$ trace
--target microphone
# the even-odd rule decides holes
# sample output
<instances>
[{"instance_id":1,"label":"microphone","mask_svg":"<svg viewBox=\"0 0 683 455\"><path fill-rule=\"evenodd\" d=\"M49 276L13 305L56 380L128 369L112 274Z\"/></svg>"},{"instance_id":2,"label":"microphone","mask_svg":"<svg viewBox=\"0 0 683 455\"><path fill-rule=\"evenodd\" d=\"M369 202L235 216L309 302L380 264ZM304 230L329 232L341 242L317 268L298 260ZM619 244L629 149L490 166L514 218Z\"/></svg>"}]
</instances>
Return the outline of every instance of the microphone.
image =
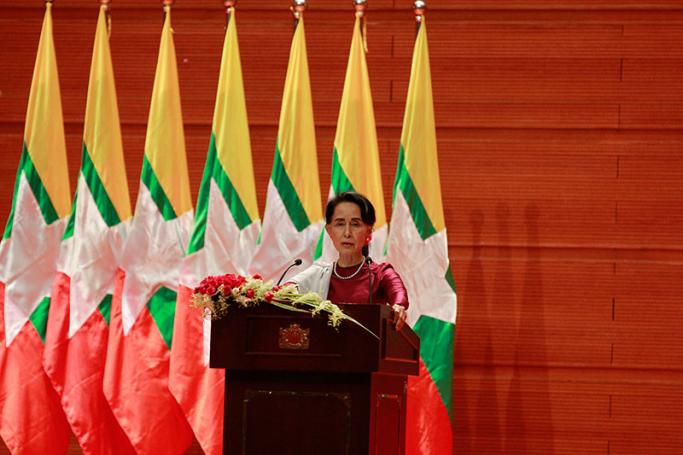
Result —
<instances>
[{"instance_id":1,"label":"microphone","mask_svg":"<svg viewBox=\"0 0 683 455\"><path fill-rule=\"evenodd\" d=\"M368 279L369 299L369 304L372 304L372 273L370 268L370 264L373 262L369 255L365 260L368 266Z\"/></svg>"},{"instance_id":2,"label":"microphone","mask_svg":"<svg viewBox=\"0 0 683 455\"><path fill-rule=\"evenodd\" d=\"M279 286L285 276L290 269L303 263L302 259L298 258L294 260L294 262L287 267L278 280L276 285Z\"/></svg>"}]
</instances>

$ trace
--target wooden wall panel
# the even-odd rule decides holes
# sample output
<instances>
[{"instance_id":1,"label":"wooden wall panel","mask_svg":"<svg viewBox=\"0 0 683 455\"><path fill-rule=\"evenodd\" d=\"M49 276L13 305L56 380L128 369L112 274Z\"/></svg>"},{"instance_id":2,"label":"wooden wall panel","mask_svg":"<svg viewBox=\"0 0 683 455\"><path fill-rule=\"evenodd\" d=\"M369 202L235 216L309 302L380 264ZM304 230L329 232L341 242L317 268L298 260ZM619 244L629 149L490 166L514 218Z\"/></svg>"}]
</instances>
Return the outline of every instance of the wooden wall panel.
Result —
<instances>
[{"instance_id":1,"label":"wooden wall panel","mask_svg":"<svg viewBox=\"0 0 683 455\"><path fill-rule=\"evenodd\" d=\"M683 277L683 6L679 0L644 1L638 0L430 0L428 21L441 178L449 245L459 301L455 348L454 393L455 453L584 454L679 453L683 442L683 349L681 300ZM272 160L292 27L285 0L240 1L237 17L259 206L262 212ZM208 145L225 20L218 0L176 1L173 18L192 193L196 197ZM136 198L162 18L160 1L113 0L111 41L131 198ZM410 0L371 0L368 12L368 61L376 114L385 200L390 202L415 30ZM42 18L42 1L2 1L0 10L0 223L7 219L22 140L24 118ZM312 1L306 21L322 198L329 188L332 147L353 22L350 4L331 0ZM61 0L55 3L54 22L72 189L79 168L86 89L97 10L95 0Z\"/></svg>"},{"instance_id":2,"label":"wooden wall panel","mask_svg":"<svg viewBox=\"0 0 683 455\"><path fill-rule=\"evenodd\" d=\"M542 262L530 248L526 258L515 258L502 246L494 257L481 258L475 246L471 258L457 261L456 283L460 292L456 342L456 358L464 365L485 363L511 365L604 366L609 365L613 338L612 315L612 296L614 280L612 263L591 263L559 260Z\"/></svg>"}]
</instances>

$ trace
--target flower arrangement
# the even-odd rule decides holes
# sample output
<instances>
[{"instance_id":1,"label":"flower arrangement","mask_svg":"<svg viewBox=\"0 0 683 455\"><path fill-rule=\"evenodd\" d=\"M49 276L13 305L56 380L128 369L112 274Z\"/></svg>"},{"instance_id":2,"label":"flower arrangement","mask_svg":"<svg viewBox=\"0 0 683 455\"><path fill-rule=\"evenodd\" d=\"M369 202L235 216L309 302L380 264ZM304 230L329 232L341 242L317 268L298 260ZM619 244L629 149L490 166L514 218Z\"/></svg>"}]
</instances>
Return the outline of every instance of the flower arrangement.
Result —
<instances>
[{"instance_id":1,"label":"flower arrangement","mask_svg":"<svg viewBox=\"0 0 683 455\"><path fill-rule=\"evenodd\" d=\"M316 292L300 293L296 285L288 284L281 286L274 285L269 281L265 281L258 275L247 277L231 274L217 276L211 276L204 278L194 290L192 298L193 306L203 310L205 315L215 320L225 317L231 308L248 308L258 306L265 303L290 311L305 313L315 316L324 313L328 319L328 325L337 328L341 325L342 321L347 320L356 324L374 336L376 335L353 318L342 311L339 307L328 300L322 299Z\"/></svg>"}]
</instances>

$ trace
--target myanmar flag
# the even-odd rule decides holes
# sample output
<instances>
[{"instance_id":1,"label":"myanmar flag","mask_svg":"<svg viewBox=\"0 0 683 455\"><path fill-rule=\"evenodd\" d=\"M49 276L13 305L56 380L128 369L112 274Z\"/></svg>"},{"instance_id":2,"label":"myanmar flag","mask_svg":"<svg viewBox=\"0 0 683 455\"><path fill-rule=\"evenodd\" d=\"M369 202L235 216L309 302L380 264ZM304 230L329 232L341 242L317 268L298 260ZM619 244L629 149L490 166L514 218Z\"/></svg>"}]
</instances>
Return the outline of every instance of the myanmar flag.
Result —
<instances>
[{"instance_id":1,"label":"myanmar flag","mask_svg":"<svg viewBox=\"0 0 683 455\"><path fill-rule=\"evenodd\" d=\"M106 6L101 6L96 30L86 108L81 164L74 207L62 243L57 275L52 293L43 363L45 369L59 395L71 427L85 454L117 454L134 453L131 444L116 420L102 391L111 303L118 262L131 216L131 210L123 154L116 96L106 21Z\"/></svg>"},{"instance_id":2,"label":"myanmar flag","mask_svg":"<svg viewBox=\"0 0 683 455\"><path fill-rule=\"evenodd\" d=\"M402 278L409 294L408 322L421 338L419 378L410 377L408 393L407 454L441 454L452 453L451 407L454 329L456 310L456 294L448 259L448 248L441 195L426 27L423 19L415 44L395 184L388 258Z\"/></svg>"},{"instance_id":3,"label":"myanmar flag","mask_svg":"<svg viewBox=\"0 0 683 455\"><path fill-rule=\"evenodd\" d=\"M362 21L360 14L356 13L351 45L335 137L332 164L332 178L330 190L330 198L339 193L347 191L360 192L369 198L376 210L376 220L369 254L377 261L383 258L388 229L382 186L379 155L372 96L365 54L364 41L361 33ZM337 254L328 235L323 231L314 256L332 261L337 259Z\"/></svg>"},{"instance_id":4,"label":"myanmar flag","mask_svg":"<svg viewBox=\"0 0 683 455\"><path fill-rule=\"evenodd\" d=\"M279 128L272 172L268 187L263 226L260 237L260 243L249 267L250 273L259 273L266 279L277 279L296 257L304 261L302 268L311 263L316 243L321 234L323 219L320 203L321 199L318 171L317 155L303 16L300 17L292 41L279 122Z\"/></svg>"},{"instance_id":5,"label":"myanmar flag","mask_svg":"<svg viewBox=\"0 0 683 455\"><path fill-rule=\"evenodd\" d=\"M54 44L51 12L52 4L47 2L30 92L25 127L23 148L16 177L11 212L0 245L0 435L13 454L59 454L65 452L69 434L69 429L57 395L44 372L41 364L52 285L62 236L70 209L70 192L60 93Z\"/></svg>"},{"instance_id":6,"label":"myanmar flag","mask_svg":"<svg viewBox=\"0 0 683 455\"><path fill-rule=\"evenodd\" d=\"M244 274L255 248L260 225L256 196L248 124L236 27L235 10L231 8L224 43L211 138L198 199L193 231L184 265L177 299L170 366L169 387L182 408L204 452L210 454L222 454L225 370L209 368L210 320L204 320L200 311L191 307L192 290L204 276L230 273Z\"/></svg>"},{"instance_id":7,"label":"myanmar flag","mask_svg":"<svg viewBox=\"0 0 683 455\"><path fill-rule=\"evenodd\" d=\"M113 296L104 383L104 393L117 419L138 452L149 454L182 454L192 442L192 432L181 409L168 388L169 361L172 344L177 284L180 276L180 268L190 233L193 217L184 140L175 52L172 35L170 7L167 5L152 96L139 190L134 217L123 253L122 272L118 277Z\"/></svg>"}]
</instances>

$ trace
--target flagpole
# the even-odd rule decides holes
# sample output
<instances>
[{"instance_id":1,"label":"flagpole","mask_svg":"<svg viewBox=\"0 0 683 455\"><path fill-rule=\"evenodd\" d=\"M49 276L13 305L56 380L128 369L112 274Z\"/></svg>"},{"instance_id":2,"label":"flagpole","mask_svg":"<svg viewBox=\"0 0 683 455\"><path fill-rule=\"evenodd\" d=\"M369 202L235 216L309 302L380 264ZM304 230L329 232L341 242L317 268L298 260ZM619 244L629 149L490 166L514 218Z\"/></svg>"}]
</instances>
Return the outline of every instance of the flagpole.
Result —
<instances>
[{"instance_id":1,"label":"flagpole","mask_svg":"<svg viewBox=\"0 0 683 455\"><path fill-rule=\"evenodd\" d=\"M296 27L306 8L307 4L307 0L292 0L292 5L290 6L290 10L294 17L294 30L296 30Z\"/></svg>"},{"instance_id":2,"label":"flagpole","mask_svg":"<svg viewBox=\"0 0 683 455\"><path fill-rule=\"evenodd\" d=\"M223 2L224 6L226 9L226 21L225 30L227 31L228 26L233 12L237 2L237 0L227 0Z\"/></svg>"},{"instance_id":3,"label":"flagpole","mask_svg":"<svg viewBox=\"0 0 683 455\"><path fill-rule=\"evenodd\" d=\"M367 0L353 0L355 12L355 14L360 20L361 35L363 42L363 47L366 55L368 51L367 40L367 24L365 18L365 10L367 6Z\"/></svg>"},{"instance_id":4,"label":"flagpole","mask_svg":"<svg viewBox=\"0 0 683 455\"><path fill-rule=\"evenodd\" d=\"M163 0L162 3L164 12L162 24L163 27L163 23L165 20L167 15L170 11L174 3L174 0Z\"/></svg>"},{"instance_id":5,"label":"flagpole","mask_svg":"<svg viewBox=\"0 0 683 455\"><path fill-rule=\"evenodd\" d=\"M427 8L426 1L422 0L416 0L414 3L414 11L416 23L416 37L419 30L422 23L426 8Z\"/></svg>"},{"instance_id":6,"label":"flagpole","mask_svg":"<svg viewBox=\"0 0 683 455\"><path fill-rule=\"evenodd\" d=\"M104 11L105 18L108 37L110 37L111 33L111 22L110 11L109 11L111 0L100 0L101 7Z\"/></svg>"},{"instance_id":7,"label":"flagpole","mask_svg":"<svg viewBox=\"0 0 683 455\"><path fill-rule=\"evenodd\" d=\"M364 14L365 10L367 6L367 0L354 0L354 7L357 13L362 17Z\"/></svg>"}]
</instances>

